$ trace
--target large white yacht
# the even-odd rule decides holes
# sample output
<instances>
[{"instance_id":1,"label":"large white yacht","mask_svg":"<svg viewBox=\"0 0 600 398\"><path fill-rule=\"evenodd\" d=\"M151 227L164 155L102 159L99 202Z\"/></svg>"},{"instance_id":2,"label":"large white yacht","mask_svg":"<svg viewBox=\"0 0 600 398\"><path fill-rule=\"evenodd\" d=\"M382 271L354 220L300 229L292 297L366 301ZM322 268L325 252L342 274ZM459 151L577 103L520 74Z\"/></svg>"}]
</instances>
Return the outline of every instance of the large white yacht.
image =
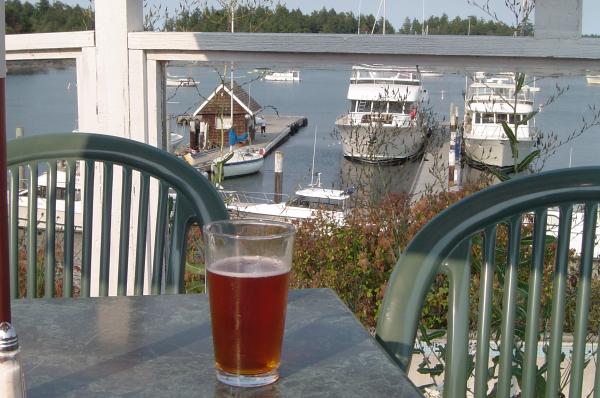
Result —
<instances>
[{"instance_id":1,"label":"large white yacht","mask_svg":"<svg viewBox=\"0 0 600 398\"><path fill-rule=\"evenodd\" d=\"M425 139L425 129L418 110L425 99L426 92L422 89L420 72L416 68L376 65L354 65L352 71L347 97L350 103L350 111L335 122L342 139L344 157L369 163L384 162L394 162L413 156L421 150Z\"/></svg>"},{"instance_id":2,"label":"large white yacht","mask_svg":"<svg viewBox=\"0 0 600 398\"><path fill-rule=\"evenodd\" d=\"M493 75L487 75L483 72L477 72L474 77L474 81L469 86L465 100L465 119L463 136L467 160L476 165L490 166L498 168L511 168L514 164L510 141L501 123L505 122L515 131L515 121L524 123L517 126L516 135L518 143L518 158L519 162L531 153L535 138L533 132L533 119L526 120L534 109L534 93L540 89L524 84L515 99L516 82L514 73L504 73Z\"/></svg>"}]
</instances>

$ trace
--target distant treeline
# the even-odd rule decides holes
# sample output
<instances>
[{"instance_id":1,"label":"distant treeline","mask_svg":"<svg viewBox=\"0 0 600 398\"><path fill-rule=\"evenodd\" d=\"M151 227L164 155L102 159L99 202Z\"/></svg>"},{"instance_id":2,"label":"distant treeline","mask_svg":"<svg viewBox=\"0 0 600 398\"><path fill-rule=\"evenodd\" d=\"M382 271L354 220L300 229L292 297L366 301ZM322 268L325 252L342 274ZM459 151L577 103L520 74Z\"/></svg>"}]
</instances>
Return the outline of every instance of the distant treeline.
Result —
<instances>
[{"instance_id":1,"label":"distant treeline","mask_svg":"<svg viewBox=\"0 0 600 398\"><path fill-rule=\"evenodd\" d=\"M34 6L28 2L23 3L18 0L6 0L5 5L6 34L24 33L60 32L71 31L91 30L94 26L93 22L94 20L92 10L78 6L70 6L58 1L50 3L50 0L38 0Z\"/></svg>"},{"instance_id":2,"label":"distant treeline","mask_svg":"<svg viewBox=\"0 0 600 398\"><path fill-rule=\"evenodd\" d=\"M530 23L526 23L523 28L515 32L515 28L500 22L470 16L464 19L457 17L451 20L445 13L441 17L433 16L426 20L424 25L417 19L406 18L398 33L407 34L421 34L424 32L431 35L495 35L500 36L515 35L526 36L533 35L533 25Z\"/></svg>"},{"instance_id":3,"label":"distant treeline","mask_svg":"<svg viewBox=\"0 0 600 398\"><path fill-rule=\"evenodd\" d=\"M351 12L339 12L324 8L305 15L300 9L290 10L280 4L275 8L241 6L236 9L234 25L237 32L303 33L358 33L359 17ZM6 0L6 33L32 33L88 30L93 29L94 14L91 8L67 5L59 1L39 0L34 4L17 0ZM226 10L210 7L185 9L183 6L176 15L170 15L158 8L146 10L146 28L150 30L175 31L223 32L231 30L230 15ZM449 19L444 13L441 17L430 17L423 26L419 20L406 18L401 28L397 31L392 24L386 21L386 33L418 34L443 35L511 35L515 34L514 29L506 24L474 17ZM383 32L382 19L371 15L360 16L360 32L378 34ZM517 34L531 35L534 30L530 24Z\"/></svg>"}]
</instances>

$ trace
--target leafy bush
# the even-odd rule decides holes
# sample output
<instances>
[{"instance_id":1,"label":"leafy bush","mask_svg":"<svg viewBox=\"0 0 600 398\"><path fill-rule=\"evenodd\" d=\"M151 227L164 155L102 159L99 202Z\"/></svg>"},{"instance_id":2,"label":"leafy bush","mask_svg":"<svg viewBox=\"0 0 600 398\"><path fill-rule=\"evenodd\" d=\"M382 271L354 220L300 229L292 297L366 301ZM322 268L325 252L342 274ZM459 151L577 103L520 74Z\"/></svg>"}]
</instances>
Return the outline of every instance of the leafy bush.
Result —
<instances>
[{"instance_id":1,"label":"leafy bush","mask_svg":"<svg viewBox=\"0 0 600 398\"><path fill-rule=\"evenodd\" d=\"M366 327L373 328L384 296L387 281L400 253L420 228L435 215L448 206L473 191L476 187L456 193L448 192L426 195L413 205L406 195L390 195L378 205L373 207L356 209L343 226L338 225L322 217L300 223L297 229L295 249L291 281L291 288L307 288L328 287L336 292ZM428 305L427 311L437 311L444 306L441 299Z\"/></svg>"}]
</instances>

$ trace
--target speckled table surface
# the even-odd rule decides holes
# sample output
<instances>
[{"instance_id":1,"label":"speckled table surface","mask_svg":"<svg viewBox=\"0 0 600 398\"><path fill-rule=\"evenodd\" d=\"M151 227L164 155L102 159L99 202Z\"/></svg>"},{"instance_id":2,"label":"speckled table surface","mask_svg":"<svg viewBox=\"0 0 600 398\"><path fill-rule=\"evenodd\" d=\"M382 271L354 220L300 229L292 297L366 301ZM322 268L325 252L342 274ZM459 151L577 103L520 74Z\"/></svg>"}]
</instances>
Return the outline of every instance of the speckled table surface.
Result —
<instances>
[{"instance_id":1,"label":"speckled table surface","mask_svg":"<svg viewBox=\"0 0 600 398\"><path fill-rule=\"evenodd\" d=\"M279 381L270 386L252 389L228 388L217 381L214 373L210 321L207 297L202 295L186 295L100 298L85 299L19 300L13 302L13 322L19 335L29 397L291 397L410 397L421 396L402 371L395 366L348 309L330 289L308 289L290 292Z\"/></svg>"}]
</instances>

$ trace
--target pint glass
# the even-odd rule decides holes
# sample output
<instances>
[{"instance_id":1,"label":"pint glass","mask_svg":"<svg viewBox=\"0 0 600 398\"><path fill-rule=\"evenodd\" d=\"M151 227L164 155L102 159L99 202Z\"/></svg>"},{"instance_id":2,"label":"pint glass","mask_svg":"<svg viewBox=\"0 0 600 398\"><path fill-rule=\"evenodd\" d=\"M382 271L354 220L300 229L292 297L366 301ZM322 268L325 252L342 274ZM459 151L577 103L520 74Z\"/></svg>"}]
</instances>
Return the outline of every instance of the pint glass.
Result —
<instances>
[{"instance_id":1,"label":"pint glass","mask_svg":"<svg viewBox=\"0 0 600 398\"><path fill-rule=\"evenodd\" d=\"M229 385L248 387L270 384L277 381L283 337L289 276L292 256L294 228L291 224L269 221L245 219L213 222L203 226L206 249L207 286L209 297L216 370L218 380Z\"/></svg>"}]
</instances>

